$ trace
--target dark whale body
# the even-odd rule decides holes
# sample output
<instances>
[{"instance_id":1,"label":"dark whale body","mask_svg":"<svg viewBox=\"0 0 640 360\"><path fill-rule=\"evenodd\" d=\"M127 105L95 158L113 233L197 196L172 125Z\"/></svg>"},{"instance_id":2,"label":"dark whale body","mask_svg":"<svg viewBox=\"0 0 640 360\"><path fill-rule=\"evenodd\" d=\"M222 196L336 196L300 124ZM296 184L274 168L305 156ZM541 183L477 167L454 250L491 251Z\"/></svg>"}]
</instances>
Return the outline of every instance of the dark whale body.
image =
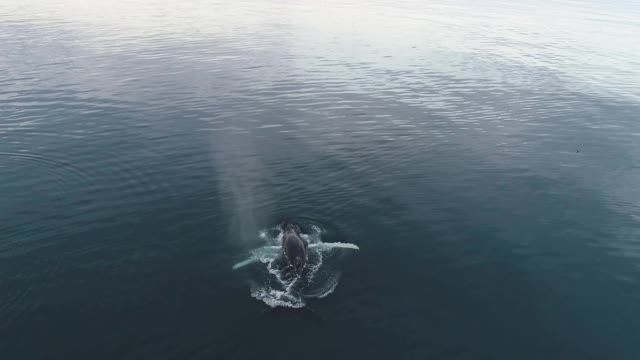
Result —
<instances>
[{"instance_id":1,"label":"dark whale body","mask_svg":"<svg viewBox=\"0 0 640 360\"><path fill-rule=\"evenodd\" d=\"M306 263L307 257L306 249L308 245L306 241L302 239L300 229L297 225L291 224L287 224L284 228L284 232L282 242L282 246L286 257L290 265L292 265L297 274L301 274Z\"/></svg>"}]
</instances>

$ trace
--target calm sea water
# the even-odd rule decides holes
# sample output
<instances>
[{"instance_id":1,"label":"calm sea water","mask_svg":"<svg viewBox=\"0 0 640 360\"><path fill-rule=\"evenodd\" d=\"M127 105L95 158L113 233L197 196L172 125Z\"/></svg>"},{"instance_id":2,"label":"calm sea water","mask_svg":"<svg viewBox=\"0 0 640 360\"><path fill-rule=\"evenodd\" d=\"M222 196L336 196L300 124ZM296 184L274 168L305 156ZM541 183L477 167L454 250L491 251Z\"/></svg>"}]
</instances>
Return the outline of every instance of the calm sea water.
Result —
<instances>
[{"instance_id":1,"label":"calm sea water","mask_svg":"<svg viewBox=\"0 0 640 360\"><path fill-rule=\"evenodd\" d=\"M0 5L0 359L581 359L640 359L640 7L635 1L469 1L457 0L397 1L96 1L7 0ZM314 258L319 271L301 290L283 289L275 278L283 265L266 259L233 271L232 266L278 237L276 227L283 219L298 222L315 241L352 243L361 249L337 249Z\"/></svg>"}]
</instances>

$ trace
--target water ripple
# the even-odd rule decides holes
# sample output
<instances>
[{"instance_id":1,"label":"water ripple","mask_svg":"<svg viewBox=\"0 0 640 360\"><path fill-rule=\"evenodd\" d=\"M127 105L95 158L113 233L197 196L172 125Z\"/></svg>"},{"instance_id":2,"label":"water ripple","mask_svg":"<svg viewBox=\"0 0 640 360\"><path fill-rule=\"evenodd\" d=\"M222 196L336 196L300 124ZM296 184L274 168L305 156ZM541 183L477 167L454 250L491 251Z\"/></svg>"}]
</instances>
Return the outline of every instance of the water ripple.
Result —
<instances>
[{"instance_id":1,"label":"water ripple","mask_svg":"<svg viewBox=\"0 0 640 360\"><path fill-rule=\"evenodd\" d=\"M95 349L117 348L121 358L160 352L184 359L184 347L234 344L231 333L257 339L251 315L256 306L225 265L255 245L257 231L283 218L309 217L340 228L341 241L364 245L333 295L319 302L320 309L345 320L332 330L336 342L356 355L398 356L384 349L406 349L400 357L455 358L466 354L436 351L441 343L487 358L547 357L550 352L567 358L585 355L567 344L591 344L608 357L635 360L637 325L618 326L638 310L638 241L640 160L638 31L640 8L629 2L558 1L546 2L489 0L479 4L461 1L331 1L320 3L252 0L243 2L142 0L84 1L7 0L0 3L0 214L0 317L4 318L0 347L17 358L57 357L43 343L66 354L95 354ZM212 352L212 357L249 358L242 347ZM91 314L101 326L89 335L79 314ZM490 339L522 345L506 357ZM517 337L509 330L524 326L542 337ZM344 353L339 345L332 349L314 348L321 357ZM485 324L482 343L470 322ZM176 322L183 331L179 335L165 327ZM198 320L204 337L192 336ZM352 334L369 334L366 344ZM223 325L211 327L211 318Z\"/></svg>"}]
</instances>

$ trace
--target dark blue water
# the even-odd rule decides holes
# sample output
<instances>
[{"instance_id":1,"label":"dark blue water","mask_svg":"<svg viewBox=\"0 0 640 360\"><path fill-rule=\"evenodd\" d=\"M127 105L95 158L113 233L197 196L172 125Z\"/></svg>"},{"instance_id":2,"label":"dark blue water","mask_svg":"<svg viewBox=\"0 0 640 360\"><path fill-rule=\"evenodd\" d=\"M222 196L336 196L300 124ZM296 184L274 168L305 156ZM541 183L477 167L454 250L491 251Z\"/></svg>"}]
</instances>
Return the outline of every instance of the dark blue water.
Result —
<instances>
[{"instance_id":1,"label":"dark blue water","mask_svg":"<svg viewBox=\"0 0 640 360\"><path fill-rule=\"evenodd\" d=\"M640 355L640 86L640 5L630 1L484 1L349 1L313 2L271 1L216 2L153 0L119 1L8 1L0 6L0 359L357 359L639 359ZM266 259L232 271L232 266L278 237L277 225L284 220L297 221L315 242L355 244L361 250L337 249L324 255L317 274L294 290L280 289L273 272L287 265Z\"/></svg>"}]
</instances>

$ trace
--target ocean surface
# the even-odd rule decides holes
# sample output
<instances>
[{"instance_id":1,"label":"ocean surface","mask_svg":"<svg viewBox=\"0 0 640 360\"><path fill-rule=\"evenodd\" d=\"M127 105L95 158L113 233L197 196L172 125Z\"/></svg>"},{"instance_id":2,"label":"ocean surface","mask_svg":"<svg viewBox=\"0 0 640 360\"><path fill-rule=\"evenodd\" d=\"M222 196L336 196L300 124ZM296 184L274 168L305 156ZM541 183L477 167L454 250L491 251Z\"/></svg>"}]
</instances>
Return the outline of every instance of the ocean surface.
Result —
<instances>
[{"instance_id":1,"label":"ocean surface","mask_svg":"<svg viewBox=\"0 0 640 360\"><path fill-rule=\"evenodd\" d=\"M637 1L363 0L325 1L5 0L0 3L0 358L4 360L73 359L259 359L640 360L640 5ZM300 278L292 277L278 247L282 222L298 223L310 245L308 267Z\"/></svg>"}]
</instances>

